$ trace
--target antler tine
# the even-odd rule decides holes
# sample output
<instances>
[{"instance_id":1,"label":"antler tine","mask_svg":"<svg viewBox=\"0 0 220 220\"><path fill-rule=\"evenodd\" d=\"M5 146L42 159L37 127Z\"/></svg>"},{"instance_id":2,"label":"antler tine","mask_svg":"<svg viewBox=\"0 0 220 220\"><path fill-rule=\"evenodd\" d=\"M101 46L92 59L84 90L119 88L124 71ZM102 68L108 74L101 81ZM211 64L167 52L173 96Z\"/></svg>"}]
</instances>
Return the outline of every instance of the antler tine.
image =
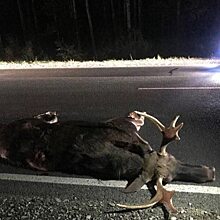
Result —
<instances>
[{"instance_id":1,"label":"antler tine","mask_svg":"<svg viewBox=\"0 0 220 220\"><path fill-rule=\"evenodd\" d=\"M176 126L176 123L179 117L179 116L180 115L176 116L172 122L171 122L169 127L165 127L165 128L163 132L163 138L160 149L159 154L165 156L167 155L166 149L169 143L173 141L174 140L175 140L179 141L180 139L179 135L178 133L183 126L183 123L180 123L180 124Z\"/></svg>"},{"instance_id":2,"label":"antler tine","mask_svg":"<svg viewBox=\"0 0 220 220\"><path fill-rule=\"evenodd\" d=\"M178 115L177 115L170 124L170 127L174 128L176 125L176 123L180 116Z\"/></svg>"},{"instance_id":3,"label":"antler tine","mask_svg":"<svg viewBox=\"0 0 220 220\"><path fill-rule=\"evenodd\" d=\"M164 188L162 182L163 178L161 177L159 177L157 181L157 191L154 197L144 204L140 205L128 205L118 204L116 205L122 208L131 209L143 209L153 207L155 204L160 203L164 204L166 208L172 212L176 213L177 211L172 202L172 198L174 194L174 191L169 191Z\"/></svg>"},{"instance_id":4,"label":"antler tine","mask_svg":"<svg viewBox=\"0 0 220 220\"><path fill-rule=\"evenodd\" d=\"M176 126L176 123L180 116L178 114L171 123L169 129L173 129L174 131L175 136L175 140L180 140L180 137L179 137L178 133L183 126L183 123L180 123L180 124Z\"/></svg>"},{"instance_id":5,"label":"antler tine","mask_svg":"<svg viewBox=\"0 0 220 220\"><path fill-rule=\"evenodd\" d=\"M184 123L179 124L176 128L176 140L180 140L179 134L178 133L182 127L183 127Z\"/></svg>"},{"instance_id":6,"label":"antler tine","mask_svg":"<svg viewBox=\"0 0 220 220\"><path fill-rule=\"evenodd\" d=\"M150 121L156 125L161 132L164 131L165 127L159 120L154 117L150 115L145 112L142 112L136 111L134 112L145 117L150 120Z\"/></svg>"}]
</instances>

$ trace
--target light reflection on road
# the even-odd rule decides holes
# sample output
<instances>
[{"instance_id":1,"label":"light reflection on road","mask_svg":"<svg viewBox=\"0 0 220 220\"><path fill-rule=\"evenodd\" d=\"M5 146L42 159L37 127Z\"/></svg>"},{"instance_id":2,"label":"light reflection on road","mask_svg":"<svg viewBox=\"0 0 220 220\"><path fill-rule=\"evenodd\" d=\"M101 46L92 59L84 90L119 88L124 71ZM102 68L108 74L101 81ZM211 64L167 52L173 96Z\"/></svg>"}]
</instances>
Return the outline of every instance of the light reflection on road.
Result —
<instances>
[{"instance_id":1,"label":"light reflection on road","mask_svg":"<svg viewBox=\"0 0 220 220\"><path fill-rule=\"evenodd\" d=\"M219 73L215 73L210 77L210 81L214 82L212 83L220 84L220 70L219 68Z\"/></svg>"}]
</instances>

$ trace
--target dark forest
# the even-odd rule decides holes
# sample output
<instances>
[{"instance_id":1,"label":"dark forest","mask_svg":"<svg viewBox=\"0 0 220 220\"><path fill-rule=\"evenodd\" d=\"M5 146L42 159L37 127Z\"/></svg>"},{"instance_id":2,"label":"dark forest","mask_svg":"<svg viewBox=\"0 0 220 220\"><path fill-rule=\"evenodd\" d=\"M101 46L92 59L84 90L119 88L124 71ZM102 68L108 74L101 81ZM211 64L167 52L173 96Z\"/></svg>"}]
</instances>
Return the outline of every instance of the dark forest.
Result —
<instances>
[{"instance_id":1,"label":"dark forest","mask_svg":"<svg viewBox=\"0 0 220 220\"><path fill-rule=\"evenodd\" d=\"M12 61L19 60L33 61L34 60L90 60L119 59L137 59L157 56L158 54L163 57L177 56L194 57L215 57L219 55L218 51L220 43L220 0L106 0L0 0L0 60Z\"/></svg>"}]
</instances>

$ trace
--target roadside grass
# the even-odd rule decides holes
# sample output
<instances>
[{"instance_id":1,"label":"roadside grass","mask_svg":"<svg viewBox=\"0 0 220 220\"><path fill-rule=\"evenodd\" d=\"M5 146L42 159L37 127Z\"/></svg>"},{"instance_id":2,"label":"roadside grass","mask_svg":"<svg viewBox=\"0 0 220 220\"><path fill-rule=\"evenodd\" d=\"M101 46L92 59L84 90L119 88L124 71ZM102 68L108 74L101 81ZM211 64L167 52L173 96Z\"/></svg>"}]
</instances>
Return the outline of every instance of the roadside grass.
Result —
<instances>
[{"instance_id":1,"label":"roadside grass","mask_svg":"<svg viewBox=\"0 0 220 220\"><path fill-rule=\"evenodd\" d=\"M162 58L158 55L157 57L137 60L116 60L94 61L75 61L73 60L60 62L56 61L41 61L25 62L27 61L21 62L0 62L0 69L21 69L44 68L100 68L121 67L146 67L169 66L198 66L213 67L220 66L220 59L213 59L191 58L186 58L182 57L178 58L177 57L171 58L165 58L167 59Z\"/></svg>"}]
</instances>

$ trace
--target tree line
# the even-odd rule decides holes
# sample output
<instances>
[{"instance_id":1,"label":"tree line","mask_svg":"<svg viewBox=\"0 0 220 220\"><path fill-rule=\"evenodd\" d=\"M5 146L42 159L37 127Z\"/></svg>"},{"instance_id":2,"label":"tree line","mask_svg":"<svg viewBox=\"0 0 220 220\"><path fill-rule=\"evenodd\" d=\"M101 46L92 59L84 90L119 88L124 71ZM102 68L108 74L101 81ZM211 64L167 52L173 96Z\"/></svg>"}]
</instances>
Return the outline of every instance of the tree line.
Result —
<instances>
[{"instance_id":1,"label":"tree line","mask_svg":"<svg viewBox=\"0 0 220 220\"><path fill-rule=\"evenodd\" d=\"M72 59L77 60L94 59L98 60L114 58L119 59L136 59L155 56L159 54L163 56L210 56L214 53L215 47L220 36L218 32L220 28L220 1L218 0L144 0L67 0L63 1L57 0L8 0L0 2L0 21L2 25L0 35L0 59L7 60L14 60L21 59L30 60L39 59L68 60Z\"/></svg>"}]
</instances>

